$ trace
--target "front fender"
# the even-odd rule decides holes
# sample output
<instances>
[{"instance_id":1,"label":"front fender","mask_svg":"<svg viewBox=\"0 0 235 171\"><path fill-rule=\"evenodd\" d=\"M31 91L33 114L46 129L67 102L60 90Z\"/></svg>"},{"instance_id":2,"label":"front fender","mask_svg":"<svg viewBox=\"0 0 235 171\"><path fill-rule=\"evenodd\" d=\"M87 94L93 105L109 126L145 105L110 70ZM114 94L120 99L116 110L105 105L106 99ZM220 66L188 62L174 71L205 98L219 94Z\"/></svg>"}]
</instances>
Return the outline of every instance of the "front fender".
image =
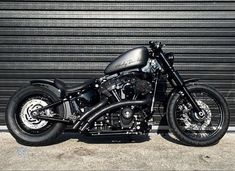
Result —
<instances>
[{"instance_id":1,"label":"front fender","mask_svg":"<svg viewBox=\"0 0 235 171\"><path fill-rule=\"evenodd\" d=\"M184 83L185 85L191 83L199 81L201 79L196 78L192 78L190 79L184 80Z\"/></svg>"}]
</instances>

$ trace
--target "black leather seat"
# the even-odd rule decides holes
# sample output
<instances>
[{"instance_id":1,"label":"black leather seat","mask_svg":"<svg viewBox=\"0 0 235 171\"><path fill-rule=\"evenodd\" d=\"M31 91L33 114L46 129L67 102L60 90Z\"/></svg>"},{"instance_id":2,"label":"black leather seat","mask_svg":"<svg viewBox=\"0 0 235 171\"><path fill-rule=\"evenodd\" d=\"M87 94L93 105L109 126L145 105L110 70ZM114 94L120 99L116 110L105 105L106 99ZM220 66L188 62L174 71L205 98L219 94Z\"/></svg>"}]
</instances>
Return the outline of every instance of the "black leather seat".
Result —
<instances>
[{"instance_id":1,"label":"black leather seat","mask_svg":"<svg viewBox=\"0 0 235 171\"><path fill-rule=\"evenodd\" d=\"M55 79L54 82L55 86L59 89L61 90L61 94L66 96L72 94L76 93L82 90L85 90L93 85L94 85L95 81L95 79L91 79L83 83L83 84L71 87L67 87L66 85L63 81L59 79Z\"/></svg>"}]
</instances>

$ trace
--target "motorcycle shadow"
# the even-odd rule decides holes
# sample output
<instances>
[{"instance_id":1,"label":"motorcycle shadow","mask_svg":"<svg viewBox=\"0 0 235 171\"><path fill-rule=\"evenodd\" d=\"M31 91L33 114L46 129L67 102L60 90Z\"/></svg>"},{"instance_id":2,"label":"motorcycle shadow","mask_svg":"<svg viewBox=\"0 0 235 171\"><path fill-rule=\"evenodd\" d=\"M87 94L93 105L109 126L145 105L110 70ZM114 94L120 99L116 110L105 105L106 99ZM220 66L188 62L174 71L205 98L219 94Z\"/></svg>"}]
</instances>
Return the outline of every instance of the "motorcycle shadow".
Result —
<instances>
[{"instance_id":1,"label":"motorcycle shadow","mask_svg":"<svg viewBox=\"0 0 235 171\"><path fill-rule=\"evenodd\" d=\"M190 146L188 145L183 143L173 136L172 133L168 132L164 132L160 133L161 137L166 140L175 144L186 146Z\"/></svg>"},{"instance_id":2,"label":"motorcycle shadow","mask_svg":"<svg viewBox=\"0 0 235 171\"><path fill-rule=\"evenodd\" d=\"M125 143L142 143L148 141L152 140L151 139L149 135L112 135L106 136L108 135L90 136L72 132L65 132L60 136L51 144L48 145L52 145L59 144L65 142L69 140L77 140L77 142L82 142L90 144L106 144ZM175 144L186 146L188 146L174 137L173 134L169 133L169 131L158 131L152 134L157 134L157 136L161 136L164 139Z\"/></svg>"},{"instance_id":3,"label":"motorcycle shadow","mask_svg":"<svg viewBox=\"0 0 235 171\"><path fill-rule=\"evenodd\" d=\"M56 141L52 144L50 145L62 143L72 139L77 139L79 143L80 142L83 142L91 144L103 144L120 143L140 143L145 142L150 140L150 139L149 135L112 135L106 136L108 135L90 136L77 133L69 132L65 132L60 136L58 137Z\"/></svg>"}]
</instances>

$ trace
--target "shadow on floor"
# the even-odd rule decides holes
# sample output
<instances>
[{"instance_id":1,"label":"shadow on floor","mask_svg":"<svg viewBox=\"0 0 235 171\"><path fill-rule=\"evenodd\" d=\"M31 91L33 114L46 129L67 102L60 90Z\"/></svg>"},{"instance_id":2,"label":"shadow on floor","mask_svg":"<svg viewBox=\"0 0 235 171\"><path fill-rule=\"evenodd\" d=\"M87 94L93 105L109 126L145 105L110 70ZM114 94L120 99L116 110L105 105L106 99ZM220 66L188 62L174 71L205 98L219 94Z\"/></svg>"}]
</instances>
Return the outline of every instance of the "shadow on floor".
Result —
<instances>
[{"instance_id":1,"label":"shadow on floor","mask_svg":"<svg viewBox=\"0 0 235 171\"><path fill-rule=\"evenodd\" d=\"M142 143L151 140L149 135L115 135L110 136L106 135L92 136L83 135L78 133L72 132L65 132L54 141L53 144L48 144L51 145L62 143L67 141L71 139L75 139L79 142L83 142L91 144L102 144L121 143ZM173 136L173 134L172 134L167 131L159 131L151 133L157 136L160 136L166 140L175 144L184 145L185 147L185 144L180 141Z\"/></svg>"},{"instance_id":2,"label":"shadow on floor","mask_svg":"<svg viewBox=\"0 0 235 171\"><path fill-rule=\"evenodd\" d=\"M173 134L172 134L167 131L168 132L164 132L160 133L161 137L170 142L180 145L189 146L183 143L173 136Z\"/></svg>"},{"instance_id":3,"label":"shadow on floor","mask_svg":"<svg viewBox=\"0 0 235 171\"><path fill-rule=\"evenodd\" d=\"M91 136L84 135L77 133L64 132L60 137L58 137L56 141L52 144L50 145L61 143L71 139L76 139L80 142L83 142L91 144L102 144L119 143L141 143L147 141L151 140L150 139L149 135L121 135L109 136L107 135Z\"/></svg>"}]
</instances>

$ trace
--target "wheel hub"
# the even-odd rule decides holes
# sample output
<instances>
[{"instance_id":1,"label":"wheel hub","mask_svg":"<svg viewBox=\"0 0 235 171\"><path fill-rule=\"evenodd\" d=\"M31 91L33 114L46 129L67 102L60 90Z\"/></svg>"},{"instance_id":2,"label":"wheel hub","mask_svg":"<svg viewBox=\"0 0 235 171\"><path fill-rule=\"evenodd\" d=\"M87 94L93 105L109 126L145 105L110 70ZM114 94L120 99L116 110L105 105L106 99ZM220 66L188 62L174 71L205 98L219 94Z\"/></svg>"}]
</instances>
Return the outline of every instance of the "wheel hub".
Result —
<instances>
[{"instance_id":1,"label":"wheel hub","mask_svg":"<svg viewBox=\"0 0 235 171\"><path fill-rule=\"evenodd\" d=\"M203 122L206 118L207 114L204 110L203 108L201 112L194 112L193 115L192 115L195 121Z\"/></svg>"},{"instance_id":2,"label":"wheel hub","mask_svg":"<svg viewBox=\"0 0 235 171\"><path fill-rule=\"evenodd\" d=\"M43 120L39 119L37 119L32 115L32 111L36 110L48 105L49 104L45 101L41 99L32 99L28 101L27 101L23 106L20 113L20 118L25 126L31 129L40 129L47 125L48 121ZM44 114L49 116L51 115L51 111L52 110L48 109L44 111Z\"/></svg>"},{"instance_id":3,"label":"wheel hub","mask_svg":"<svg viewBox=\"0 0 235 171\"><path fill-rule=\"evenodd\" d=\"M184 121L185 125L185 129L201 130L205 130L206 127L211 123L211 119L212 115L209 106L200 100L196 100L197 103L202 110L203 111L198 113L196 112L192 113L190 116L192 116L193 117L189 117L189 111L188 113L183 113L183 117L182 120ZM196 123L192 121L196 121L198 123ZM198 124L199 123L201 124Z\"/></svg>"}]
</instances>

